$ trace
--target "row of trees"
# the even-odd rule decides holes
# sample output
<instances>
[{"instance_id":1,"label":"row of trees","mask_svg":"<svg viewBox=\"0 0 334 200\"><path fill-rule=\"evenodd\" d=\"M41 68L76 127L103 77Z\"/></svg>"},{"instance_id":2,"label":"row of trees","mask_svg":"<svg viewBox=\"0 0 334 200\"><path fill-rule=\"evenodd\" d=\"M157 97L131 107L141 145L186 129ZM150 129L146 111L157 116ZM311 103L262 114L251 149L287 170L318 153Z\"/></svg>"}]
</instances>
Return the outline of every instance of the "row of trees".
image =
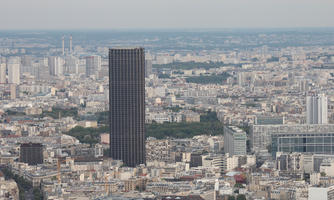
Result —
<instances>
[{"instance_id":1,"label":"row of trees","mask_svg":"<svg viewBox=\"0 0 334 200\"><path fill-rule=\"evenodd\" d=\"M169 123L159 124L155 123L147 125L146 126L146 136L149 137L154 137L158 139L161 139L169 137L174 138L189 138L193 137L197 135L207 134L208 135L223 135L223 124L219 122L199 122L187 123L183 122L181 123Z\"/></svg>"},{"instance_id":2,"label":"row of trees","mask_svg":"<svg viewBox=\"0 0 334 200\"><path fill-rule=\"evenodd\" d=\"M107 133L109 132L109 128L108 126L104 126L97 128L86 128L79 126L75 126L77 127L73 128L65 134L72 136L76 138L82 143L86 143L91 145L95 144L99 142L99 138L101 133Z\"/></svg>"},{"instance_id":3,"label":"row of trees","mask_svg":"<svg viewBox=\"0 0 334 200\"><path fill-rule=\"evenodd\" d=\"M225 66L230 66L234 64L225 64L222 62L196 62L192 61L190 62L175 62L167 64L157 64L153 65L153 68L162 69L162 68L167 69L173 69L186 70L204 68L204 69L219 68Z\"/></svg>"},{"instance_id":4,"label":"row of trees","mask_svg":"<svg viewBox=\"0 0 334 200\"><path fill-rule=\"evenodd\" d=\"M200 75L202 76L195 76L186 78L186 81L189 83L206 84L222 84L230 75L228 73L224 72L225 73L214 75L206 76Z\"/></svg>"},{"instance_id":5,"label":"row of trees","mask_svg":"<svg viewBox=\"0 0 334 200\"><path fill-rule=\"evenodd\" d=\"M210 135L223 135L223 125L218 121L214 122L202 122L184 123L186 122L180 123L169 123L159 124L155 123L151 124L146 124L146 137L154 137L158 139L161 139L169 137L176 138L190 138L197 135L207 134ZM78 126L65 133L78 139L82 143L87 143L91 145L95 144L99 142L99 138L101 133L109 133L109 127L105 126L98 128L86 128Z\"/></svg>"},{"instance_id":6,"label":"row of trees","mask_svg":"<svg viewBox=\"0 0 334 200\"><path fill-rule=\"evenodd\" d=\"M75 107L66 109L58 107L54 107L53 106L52 111L43 111L43 112L40 117L52 117L54 119L58 119L60 117L72 117L77 118L78 116L78 109L76 108Z\"/></svg>"},{"instance_id":7,"label":"row of trees","mask_svg":"<svg viewBox=\"0 0 334 200\"><path fill-rule=\"evenodd\" d=\"M216 112L210 112L212 111L204 112L202 111L203 114L200 117L200 122L196 122L188 123L184 122L180 123L166 123L162 124L154 123L145 125L147 137L154 137L158 139L161 139L169 137L176 138L190 138L194 136L203 134L214 135L223 135L223 124L219 122ZM87 143L91 145L98 143L100 138L100 133L109 133L109 127L106 123L106 125L98 128L86 128L78 126L65 133L78 139L82 143ZM178 107L172 107L171 110L177 111L181 108ZM105 116L105 113L101 113L102 116ZM103 119L104 122L107 119Z\"/></svg>"},{"instance_id":8,"label":"row of trees","mask_svg":"<svg viewBox=\"0 0 334 200\"><path fill-rule=\"evenodd\" d=\"M231 195L229 197L228 195L228 200L246 200L246 196L243 194L238 194L236 197Z\"/></svg>"}]
</instances>

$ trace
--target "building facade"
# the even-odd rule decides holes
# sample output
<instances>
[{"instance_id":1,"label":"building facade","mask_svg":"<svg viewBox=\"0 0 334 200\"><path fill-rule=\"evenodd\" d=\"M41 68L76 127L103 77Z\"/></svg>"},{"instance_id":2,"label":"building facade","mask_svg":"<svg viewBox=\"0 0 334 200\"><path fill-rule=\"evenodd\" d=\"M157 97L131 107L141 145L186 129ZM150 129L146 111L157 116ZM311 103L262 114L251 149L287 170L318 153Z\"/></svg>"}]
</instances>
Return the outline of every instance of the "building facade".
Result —
<instances>
[{"instance_id":1,"label":"building facade","mask_svg":"<svg viewBox=\"0 0 334 200\"><path fill-rule=\"evenodd\" d=\"M272 135L275 134L293 134L297 135L302 134L313 134L334 133L334 125L332 124L299 124L297 125L252 125L250 131L250 143L252 151L258 152L263 150L267 150L268 146L272 145Z\"/></svg>"},{"instance_id":2,"label":"building facade","mask_svg":"<svg viewBox=\"0 0 334 200\"><path fill-rule=\"evenodd\" d=\"M224 126L224 152L229 154L230 156L237 155L246 155L247 153L247 148L246 143L247 139L246 132L237 127L233 126Z\"/></svg>"},{"instance_id":3,"label":"building facade","mask_svg":"<svg viewBox=\"0 0 334 200\"><path fill-rule=\"evenodd\" d=\"M331 187L310 187L308 193L309 191L309 195L308 199L311 200L334 200L334 186L329 186Z\"/></svg>"},{"instance_id":4,"label":"building facade","mask_svg":"<svg viewBox=\"0 0 334 200\"><path fill-rule=\"evenodd\" d=\"M255 120L255 124L258 125L262 125L279 124L284 124L284 117L282 116L256 116Z\"/></svg>"},{"instance_id":5,"label":"building facade","mask_svg":"<svg viewBox=\"0 0 334 200\"><path fill-rule=\"evenodd\" d=\"M43 145L39 143L25 143L20 145L20 162L28 163L29 165L33 165L42 164L43 162Z\"/></svg>"},{"instance_id":6,"label":"building facade","mask_svg":"<svg viewBox=\"0 0 334 200\"><path fill-rule=\"evenodd\" d=\"M64 73L64 61L61 57L55 56L50 56L48 59L48 63L50 75L55 76L62 76Z\"/></svg>"},{"instance_id":7,"label":"building facade","mask_svg":"<svg viewBox=\"0 0 334 200\"><path fill-rule=\"evenodd\" d=\"M304 153L325 154L334 154L334 132L325 132L321 133L309 132L302 132L298 133L274 133L272 136L272 155L275 156L277 152L300 152Z\"/></svg>"},{"instance_id":8,"label":"building facade","mask_svg":"<svg viewBox=\"0 0 334 200\"><path fill-rule=\"evenodd\" d=\"M145 54L143 48L114 48L109 50L109 87L110 117L110 125L111 129L110 138L110 143L111 157L117 160L121 160L128 166L133 167L139 164L143 164L146 162L145 157L145 105Z\"/></svg>"},{"instance_id":9,"label":"building facade","mask_svg":"<svg viewBox=\"0 0 334 200\"><path fill-rule=\"evenodd\" d=\"M6 63L0 63L0 84L2 84L6 83Z\"/></svg>"},{"instance_id":10,"label":"building facade","mask_svg":"<svg viewBox=\"0 0 334 200\"><path fill-rule=\"evenodd\" d=\"M19 85L20 83L20 62L21 62L19 57L10 57L8 60L7 66L8 70L8 83L12 84L16 84Z\"/></svg>"},{"instance_id":11,"label":"building facade","mask_svg":"<svg viewBox=\"0 0 334 200\"><path fill-rule=\"evenodd\" d=\"M101 57L96 55L92 56L90 56L86 57L86 76L88 77L92 75L97 75L99 70L101 70Z\"/></svg>"},{"instance_id":12,"label":"building facade","mask_svg":"<svg viewBox=\"0 0 334 200\"><path fill-rule=\"evenodd\" d=\"M306 98L306 102L307 120L306 118L307 124L327 124L328 122L328 116L327 111L328 113L328 108L327 97L323 94L317 94L319 95L307 96Z\"/></svg>"}]
</instances>

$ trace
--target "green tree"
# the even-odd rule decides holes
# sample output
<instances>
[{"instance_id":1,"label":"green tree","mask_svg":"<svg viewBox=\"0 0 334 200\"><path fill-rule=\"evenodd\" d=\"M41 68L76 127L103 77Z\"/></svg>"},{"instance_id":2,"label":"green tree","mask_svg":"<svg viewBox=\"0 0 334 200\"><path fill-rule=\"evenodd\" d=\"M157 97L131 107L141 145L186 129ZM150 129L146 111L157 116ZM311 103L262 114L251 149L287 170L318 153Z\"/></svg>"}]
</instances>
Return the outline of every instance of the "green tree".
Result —
<instances>
[{"instance_id":1,"label":"green tree","mask_svg":"<svg viewBox=\"0 0 334 200\"><path fill-rule=\"evenodd\" d=\"M208 111L207 114L203 115L200 116L200 121L203 122L215 122L219 121L217 117L217 113L216 112Z\"/></svg>"},{"instance_id":2,"label":"green tree","mask_svg":"<svg viewBox=\"0 0 334 200\"><path fill-rule=\"evenodd\" d=\"M221 84L231 75L226 72L223 72L225 73L215 75L205 76L195 76L186 78L186 81L189 83L206 84Z\"/></svg>"},{"instance_id":3,"label":"green tree","mask_svg":"<svg viewBox=\"0 0 334 200\"><path fill-rule=\"evenodd\" d=\"M191 138L197 135L203 135L201 134L212 135L222 135L223 133L223 124L219 122L199 122L187 123L184 122L180 123L168 123L160 124L156 123L148 124L146 126L146 136L149 137L154 137L158 139L161 139L169 137L176 138Z\"/></svg>"},{"instance_id":4,"label":"green tree","mask_svg":"<svg viewBox=\"0 0 334 200\"><path fill-rule=\"evenodd\" d=\"M233 186L236 188L244 188L244 187L241 183L237 183Z\"/></svg>"},{"instance_id":5,"label":"green tree","mask_svg":"<svg viewBox=\"0 0 334 200\"><path fill-rule=\"evenodd\" d=\"M235 197L230 195L228 196L228 200L235 200Z\"/></svg>"},{"instance_id":6,"label":"green tree","mask_svg":"<svg viewBox=\"0 0 334 200\"><path fill-rule=\"evenodd\" d=\"M240 194L237 196L237 200L246 200L246 196L244 194Z\"/></svg>"},{"instance_id":7,"label":"green tree","mask_svg":"<svg viewBox=\"0 0 334 200\"><path fill-rule=\"evenodd\" d=\"M43 200L43 196L40 189L38 188L34 188L33 190L34 200Z\"/></svg>"}]
</instances>

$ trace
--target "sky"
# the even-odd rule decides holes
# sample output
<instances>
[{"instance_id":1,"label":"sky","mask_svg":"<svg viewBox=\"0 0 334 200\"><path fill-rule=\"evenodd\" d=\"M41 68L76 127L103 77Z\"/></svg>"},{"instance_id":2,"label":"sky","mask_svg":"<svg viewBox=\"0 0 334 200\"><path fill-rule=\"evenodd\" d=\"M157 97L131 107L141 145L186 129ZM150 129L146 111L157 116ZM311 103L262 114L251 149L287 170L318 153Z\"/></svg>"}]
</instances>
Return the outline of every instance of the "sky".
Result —
<instances>
[{"instance_id":1,"label":"sky","mask_svg":"<svg viewBox=\"0 0 334 200\"><path fill-rule=\"evenodd\" d=\"M21 30L30 29L28 30L39 29L45 30L54 29L68 29L72 30L77 29L187 29L198 28L203 29L218 28L290 28L313 27L334 27L334 0L0 0L0 29L4 30L23 29Z\"/></svg>"}]
</instances>

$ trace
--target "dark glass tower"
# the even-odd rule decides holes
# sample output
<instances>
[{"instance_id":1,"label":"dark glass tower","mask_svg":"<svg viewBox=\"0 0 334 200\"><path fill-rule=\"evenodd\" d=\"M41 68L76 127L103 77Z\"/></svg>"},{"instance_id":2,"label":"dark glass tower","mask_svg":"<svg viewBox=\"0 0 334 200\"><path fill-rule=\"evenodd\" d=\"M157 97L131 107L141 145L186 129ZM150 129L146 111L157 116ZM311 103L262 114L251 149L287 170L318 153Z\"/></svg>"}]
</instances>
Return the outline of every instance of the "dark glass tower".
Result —
<instances>
[{"instance_id":1,"label":"dark glass tower","mask_svg":"<svg viewBox=\"0 0 334 200\"><path fill-rule=\"evenodd\" d=\"M122 160L126 166L134 167L139 164L145 164L145 103L145 57L144 48L137 48L115 48L109 49L109 92L110 114L110 149L112 158L118 160Z\"/></svg>"}]
</instances>

